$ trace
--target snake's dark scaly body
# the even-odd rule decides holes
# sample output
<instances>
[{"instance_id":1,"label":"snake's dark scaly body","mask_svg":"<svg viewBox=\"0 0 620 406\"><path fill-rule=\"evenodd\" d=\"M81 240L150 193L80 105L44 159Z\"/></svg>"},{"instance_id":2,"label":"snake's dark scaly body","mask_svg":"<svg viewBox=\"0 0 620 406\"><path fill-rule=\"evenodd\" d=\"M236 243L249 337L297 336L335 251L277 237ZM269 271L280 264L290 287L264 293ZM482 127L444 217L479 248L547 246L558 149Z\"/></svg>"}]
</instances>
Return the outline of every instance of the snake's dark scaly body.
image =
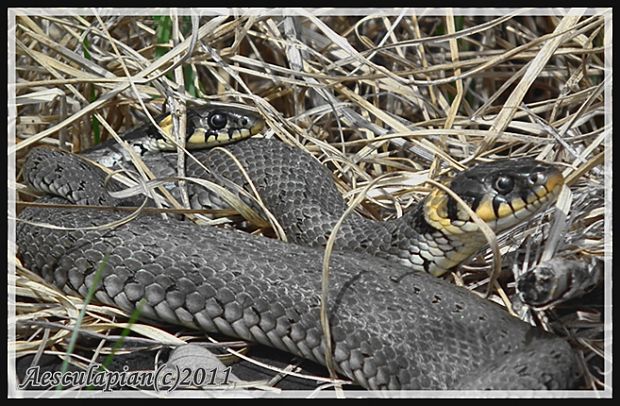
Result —
<instances>
[{"instance_id":1,"label":"snake's dark scaly body","mask_svg":"<svg viewBox=\"0 0 620 406\"><path fill-rule=\"evenodd\" d=\"M122 217L120 213L87 209L26 208L20 215L16 239L24 265L65 290L85 294L94 282L95 273L105 255L110 255L96 299L131 312L143 298L142 316L219 333L272 346L324 364L325 344L319 319L323 245L332 227L346 207L328 176L312 157L273 141L252 141L226 146L246 166L269 210L276 213L289 238L308 247L172 219L165 221L156 216L144 216L111 230L56 230L37 227L27 222L56 224L68 228L81 228L105 224ZM338 249L330 258L329 309L334 358L339 372L370 389L571 389L577 377L575 356L567 342L517 320L498 306L462 289L414 268L432 268L433 258L408 267L388 260L430 252L427 242L438 238L437 231L427 223L422 204L403 219L372 228L373 223L356 214L340 230ZM34 149L26 165L26 181L38 189L61 195L75 203L110 204L110 198L99 191L105 175L75 156L57 151ZM217 173L238 176L223 156L200 152L195 154ZM191 201L198 205L214 199L190 188ZM407 236L413 244L391 251L390 245ZM59 182L73 177L77 171L83 181L62 187ZM67 202L63 197L43 197L44 202ZM200 170L188 165L189 175L204 175ZM325 217L325 223L312 223L319 216ZM358 225L369 232L360 237ZM296 178L300 170L308 175Z\"/></svg>"}]
</instances>

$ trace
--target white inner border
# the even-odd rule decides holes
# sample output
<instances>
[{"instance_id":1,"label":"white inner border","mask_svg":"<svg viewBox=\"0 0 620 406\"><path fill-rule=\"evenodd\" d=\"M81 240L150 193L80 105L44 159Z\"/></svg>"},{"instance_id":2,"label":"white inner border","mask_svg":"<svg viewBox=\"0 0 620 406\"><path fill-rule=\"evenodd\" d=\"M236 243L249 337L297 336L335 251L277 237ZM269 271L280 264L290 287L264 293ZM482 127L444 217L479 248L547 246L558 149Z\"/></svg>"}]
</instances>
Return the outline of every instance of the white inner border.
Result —
<instances>
[{"instance_id":1,"label":"white inner border","mask_svg":"<svg viewBox=\"0 0 620 406\"><path fill-rule=\"evenodd\" d=\"M449 11L455 16L470 15L498 16L518 12L522 15L551 15L560 16L580 14L587 15L605 15L604 39L605 73L608 84L604 89L605 123L606 128L605 149L605 240L604 269L605 275L604 298L604 324L605 356L604 373L605 387L604 391L581 390L559 391L415 391L411 390L391 391L344 391L345 397L359 398L410 397L440 397L451 398L474 397L542 397L608 398L612 396L612 202L612 15L612 8L567 9L563 8L488 8L484 9L470 8L454 8ZM15 369L15 350L7 344L7 397L68 397L72 398L115 397L121 396L134 398L155 397L255 397L259 398L274 397L306 397L329 398L336 397L336 392L331 390L317 391L252 391L234 392L178 391L170 392L120 391L105 392L101 391L24 391L17 388ZM8 110L7 143L9 149L15 145L16 112L15 97L15 37L16 15L93 15L95 10L102 17L113 15L169 15L172 8L46 8L9 8L7 15L8 39L7 65L7 106ZM246 15L275 16L338 15L367 16L371 14L382 16L395 16L415 13L418 17L429 16L446 16L449 9L440 8L268 8L175 8L176 15ZM9 284L8 291L7 321L8 343L15 341L15 286ZM9 153L7 157L7 192L8 202L16 202L16 192L13 187L15 180L15 154ZM15 239L15 220L7 221L8 241L8 259L13 258L16 252ZM9 218L16 218L15 204L8 204L7 209ZM8 271L10 278L15 276L15 265L9 259Z\"/></svg>"}]
</instances>

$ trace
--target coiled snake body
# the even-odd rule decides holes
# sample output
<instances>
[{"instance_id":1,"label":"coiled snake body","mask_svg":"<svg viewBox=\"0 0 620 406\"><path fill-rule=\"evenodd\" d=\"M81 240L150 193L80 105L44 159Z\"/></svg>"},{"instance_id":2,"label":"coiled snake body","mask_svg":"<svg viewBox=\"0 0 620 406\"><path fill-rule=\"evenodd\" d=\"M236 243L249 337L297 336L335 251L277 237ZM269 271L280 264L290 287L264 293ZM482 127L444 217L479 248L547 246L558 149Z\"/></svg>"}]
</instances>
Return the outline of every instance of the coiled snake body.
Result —
<instances>
[{"instance_id":1,"label":"coiled snake body","mask_svg":"<svg viewBox=\"0 0 620 406\"><path fill-rule=\"evenodd\" d=\"M119 213L92 209L26 208L20 215L16 239L23 264L65 290L85 294L95 282L95 273L106 254L108 260L95 298L131 312L142 298L141 316L258 342L325 364L325 340L319 319L323 245L346 206L327 174L314 158L276 141L251 139L226 147L246 169L267 208L275 215L293 244L179 220L146 215L113 229L92 228L124 217ZM566 341L525 324L495 305L423 271L439 274L463 261L482 246L485 241L459 206L437 190L401 219L378 224L357 214L350 216L339 232L335 252L331 255L328 311L336 370L369 389L565 389L573 387L578 374L574 353ZM449 185L493 228L503 230L538 210L555 197L563 181L555 168L538 162L510 160L506 163L484 164L456 176ZM32 187L57 196L44 196L41 201L88 204L116 204L103 190L104 172L74 155L47 149L33 149L25 165L25 178ZM217 175L208 175L197 164L187 164L188 176L224 177L243 185L246 179L223 151L196 151L195 156ZM193 186L189 192L193 207L217 203L212 194ZM170 170L175 159L159 154L147 159L161 175ZM40 228L33 223L55 224L66 229Z\"/></svg>"}]
</instances>

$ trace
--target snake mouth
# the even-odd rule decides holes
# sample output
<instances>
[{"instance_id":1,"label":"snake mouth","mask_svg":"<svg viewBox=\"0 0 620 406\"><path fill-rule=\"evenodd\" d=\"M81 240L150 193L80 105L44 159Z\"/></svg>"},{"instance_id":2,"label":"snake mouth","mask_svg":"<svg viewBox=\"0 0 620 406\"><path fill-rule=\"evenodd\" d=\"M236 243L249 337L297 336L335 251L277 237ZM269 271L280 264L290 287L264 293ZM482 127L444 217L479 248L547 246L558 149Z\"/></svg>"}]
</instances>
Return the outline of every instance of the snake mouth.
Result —
<instances>
[{"instance_id":1,"label":"snake mouth","mask_svg":"<svg viewBox=\"0 0 620 406\"><path fill-rule=\"evenodd\" d=\"M264 122L258 121L254 125L248 128L230 128L224 131L216 131L203 128L196 128L193 133L189 135L186 141L186 148L191 149L196 149L207 148L226 144L246 139L261 132L264 127Z\"/></svg>"},{"instance_id":2,"label":"snake mouth","mask_svg":"<svg viewBox=\"0 0 620 406\"><path fill-rule=\"evenodd\" d=\"M499 195L494 196L490 195L482 199L475 211L479 217L497 231L506 229L519 222L532 216L546 207L556 199L560 192L564 184L564 179L560 171L555 168L545 168L544 174L530 175L531 178L542 178L535 184L529 185L529 188L525 188L513 196L507 198Z\"/></svg>"}]
</instances>

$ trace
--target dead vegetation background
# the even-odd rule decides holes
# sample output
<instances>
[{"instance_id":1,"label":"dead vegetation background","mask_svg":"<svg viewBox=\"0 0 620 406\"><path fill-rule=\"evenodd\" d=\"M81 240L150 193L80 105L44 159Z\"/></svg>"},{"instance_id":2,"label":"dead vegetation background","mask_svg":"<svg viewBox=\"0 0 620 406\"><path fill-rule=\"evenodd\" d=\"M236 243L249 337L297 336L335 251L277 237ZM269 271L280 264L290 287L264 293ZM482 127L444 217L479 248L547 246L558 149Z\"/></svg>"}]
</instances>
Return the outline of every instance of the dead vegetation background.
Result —
<instances>
[{"instance_id":1,"label":"dead vegetation background","mask_svg":"<svg viewBox=\"0 0 620 406\"><path fill-rule=\"evenodd\" d=\"M578 351L586 377L583 389L598 391L605 388L602 293L542 311L519 308L513 275L537 264L545 253L601 263L604 255L605 211L604 154L609 133L604 116L604 91L611 73L604 70L605 24L603 15L530 16L519 11L500 16L417 15L412 12L355 16L316 16L309 12L294 16L246 15L224 16L183 16L173 13L164 16L82 15L17 15L15 22L15 93L16 99L15 144L8 147L16 159L17 174L28 151L36 145L50 144L78 152L148 120L149 116L201 100L233 101L255 106L267 120L266 134L308 150L331 169L346 199L352 201L368 183L383 175L367 195L360 209L377 218L398 216L428 192L427 177L436 178L444 169L463 169L476 161L525 156L557 163L564 171L573 195L563 197L567 212L567 228L560 239L550 231L550 213L539 217L499 240L503 270L489 297L530 321L568 338ZM67 355L72 327L82 308L82 300L58 292L21 267L18 258L8 260L17 263L17 274L8 281L16 286L16 340L9 343L19 357L29 354L54 354L84 366L92 356L109 353L128 317L109 307L89 304L81 322L82 334L99 339L99 345ZM156 328L137 323L130 327L134 347L157 348L189 341L206 342L203 334L171 328ZM488 289L494 255L488 249L447 278L483 295ZM32 200L19 176L14 184L21 201Z\"/></svg>"}]
</instances>

